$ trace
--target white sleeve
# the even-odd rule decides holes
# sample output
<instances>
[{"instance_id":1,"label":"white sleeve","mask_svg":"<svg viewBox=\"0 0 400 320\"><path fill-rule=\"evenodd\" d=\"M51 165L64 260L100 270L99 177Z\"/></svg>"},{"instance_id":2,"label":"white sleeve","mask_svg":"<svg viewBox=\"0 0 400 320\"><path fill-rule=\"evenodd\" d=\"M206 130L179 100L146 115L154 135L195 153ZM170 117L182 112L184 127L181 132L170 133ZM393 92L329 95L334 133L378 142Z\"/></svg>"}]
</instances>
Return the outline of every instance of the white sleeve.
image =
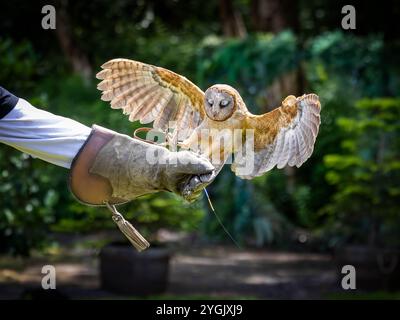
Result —
<instances>
[{"instance_id":1,"label":"white sleeve","mask_svg":"<svg viewBox=\"0 0 400 320\"><path fill-rule=\"evenodd\" d=\"M92 129L71 119L55 115L46 111L35 108L30 103L23 99L19 98L18 103L7 115L0 119L0 142L11 146L32 156L62 167L69 168L73 159L88 137Z\"/></svg>"}]
</instances>

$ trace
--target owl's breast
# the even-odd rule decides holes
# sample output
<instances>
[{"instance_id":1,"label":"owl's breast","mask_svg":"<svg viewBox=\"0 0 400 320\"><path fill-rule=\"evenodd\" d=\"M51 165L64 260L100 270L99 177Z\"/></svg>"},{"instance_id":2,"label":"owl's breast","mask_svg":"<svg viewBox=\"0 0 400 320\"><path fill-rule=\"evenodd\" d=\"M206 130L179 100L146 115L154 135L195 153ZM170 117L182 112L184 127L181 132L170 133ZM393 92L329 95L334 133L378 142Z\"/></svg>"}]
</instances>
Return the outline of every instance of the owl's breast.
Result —
<instances>
[{"instance_id":1,"label":"owl's breast","mask_svg":"<svg viewBox=\"0 0 400 320\"><path fill-rule=\"evenodd\" d=\"M207 118L207 123L205 127L222 130L225 129L242 129L244 126L244 116L238 113L234 113L231 117L223 121L216 121L212 119Z\"/></svg>"}]
</instances>

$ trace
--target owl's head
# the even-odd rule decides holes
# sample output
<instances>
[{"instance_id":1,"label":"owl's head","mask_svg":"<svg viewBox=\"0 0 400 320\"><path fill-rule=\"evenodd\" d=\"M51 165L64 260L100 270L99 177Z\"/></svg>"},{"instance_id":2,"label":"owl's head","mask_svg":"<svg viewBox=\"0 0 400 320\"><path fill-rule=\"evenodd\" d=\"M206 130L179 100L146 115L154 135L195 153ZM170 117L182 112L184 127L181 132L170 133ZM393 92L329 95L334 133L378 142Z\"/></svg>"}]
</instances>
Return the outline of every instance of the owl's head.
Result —
<instances>
[{"instance_id":1,"label":"owl's head","mask_svg":"<svg viewBox=\"0 0 400 320\"><path fill-rule=\"evenodd\" d=\"M205 99L204 104L206 113L209 118L216 121L223 121L231 117L234 112L239 109L245 108L244 102L237 91L233 88L227 85L220 84L216 84L207 89L205 93Z\"/></svg>"}]
</instances>

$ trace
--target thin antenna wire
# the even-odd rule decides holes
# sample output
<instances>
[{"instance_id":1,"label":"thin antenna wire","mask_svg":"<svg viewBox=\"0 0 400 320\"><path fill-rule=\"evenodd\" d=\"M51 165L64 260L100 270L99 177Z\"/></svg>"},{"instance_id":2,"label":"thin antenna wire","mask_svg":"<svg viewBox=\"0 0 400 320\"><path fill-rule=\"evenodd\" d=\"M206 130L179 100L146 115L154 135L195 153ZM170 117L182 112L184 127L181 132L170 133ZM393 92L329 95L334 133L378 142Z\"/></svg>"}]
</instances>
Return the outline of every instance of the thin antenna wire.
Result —
<instances>
[{"instance_id":1,"label":"thin antenna wire","mask_svg":"<svg viewBox=\"0 0 400 320\"><path fill-rule=\"evenodd\" d=\"M217 219L218 222L225 232L230 238L236 246L237 248L241 249L240 245L237 242L225 227L221 220L217 214L212 204L211 200L207 191L205 187L204 190L204 191L208 200L208 202L212 211Z\"/></svg>"}]
</instances>

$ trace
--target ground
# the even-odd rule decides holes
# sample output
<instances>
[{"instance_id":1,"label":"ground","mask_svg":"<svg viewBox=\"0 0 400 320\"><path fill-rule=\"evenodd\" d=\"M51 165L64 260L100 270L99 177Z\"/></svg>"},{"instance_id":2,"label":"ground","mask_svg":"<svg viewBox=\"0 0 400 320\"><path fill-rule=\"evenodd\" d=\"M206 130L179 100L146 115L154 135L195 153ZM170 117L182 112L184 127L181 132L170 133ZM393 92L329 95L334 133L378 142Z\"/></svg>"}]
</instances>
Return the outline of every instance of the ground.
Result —
<instances>
[{"instance_id":1,"label":"ground","mask_svg":"<svg viewBox=\"0 0 400 320\"><path fill-rule=\"evenodd\" d=\"M250 249L243 250L229 247L217 247L213 246L176 250L171 259L168 286L166 293L156 298L178 298L182 297L219 298L300 299L324 298L328 292L336 292L338 285L334 267L330 256L321 254L278 252ZM4 257L0 258L0 299L19 298L27 288L40 287L42 276L41 269L44 264L53 264L57 271L57 290L72 299L89 298L125 298L101 289L98 274L98 249L85 249L68 251L44 257L39 255L26 260Z\"/></svg>"}]
</instances>

